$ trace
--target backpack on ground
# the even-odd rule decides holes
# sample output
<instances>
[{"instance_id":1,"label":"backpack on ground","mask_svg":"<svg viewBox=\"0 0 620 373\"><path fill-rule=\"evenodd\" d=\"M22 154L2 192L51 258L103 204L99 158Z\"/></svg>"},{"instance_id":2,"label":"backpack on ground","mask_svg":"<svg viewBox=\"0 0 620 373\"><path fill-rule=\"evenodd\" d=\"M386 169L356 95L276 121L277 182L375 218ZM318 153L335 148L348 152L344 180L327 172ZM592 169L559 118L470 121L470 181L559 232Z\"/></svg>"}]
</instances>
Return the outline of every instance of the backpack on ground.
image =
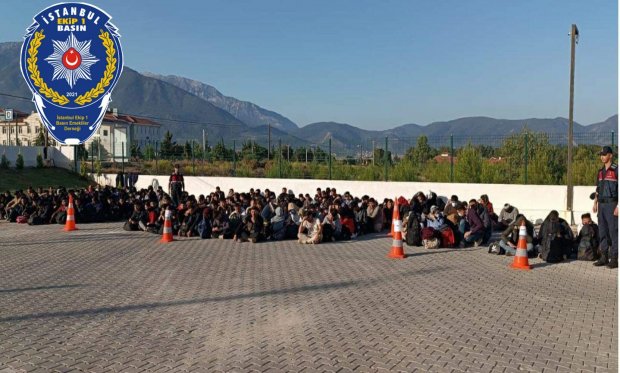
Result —
<instances>
[{"instance_id":1,"label":"backpack on ground","mask_svg":"<svg viewBox=\"0 0 620 373\"><path fill-rule=\"evenodd\" d=\"M415 212L411 211L409 214L405 239L406 244L410 246L422 246L421 228L419 218Z\"/></svg>"},{"instance_id":2,"label":"backpack on ground","mask_svg":"<svg viewBox=\"0 0 620 373\"><path fill-rule=\"evenodd\" d=\"M440 246L440 239L436 237L434 237L427 239L423 239L423 242L422 242L425 249L438 249Z\"/></svg>"},{"instance_id":3,"label":"backpack on ground","mask_svg":"<svg viewBox=\"0 0 620 373\"><path fill-rule=\"evenodd\" d=\"M434 238L438 238L437 232L434 228L430 227L426 227L421 230L421 236L422 240L426 240Z\"/></svg>"},{"instance_id":4,"label":"backpack on ground","mask_svg":"<svg viewBox=\"0 0 620 373\"><path fill-rule=\"evenodd\" d=\"M442 227L439 231L441 236L441 247L448 248L453 248L456 244L456 240L454 232L449 226L444 226L446 227Z\"/></svg>"}]
</instances>

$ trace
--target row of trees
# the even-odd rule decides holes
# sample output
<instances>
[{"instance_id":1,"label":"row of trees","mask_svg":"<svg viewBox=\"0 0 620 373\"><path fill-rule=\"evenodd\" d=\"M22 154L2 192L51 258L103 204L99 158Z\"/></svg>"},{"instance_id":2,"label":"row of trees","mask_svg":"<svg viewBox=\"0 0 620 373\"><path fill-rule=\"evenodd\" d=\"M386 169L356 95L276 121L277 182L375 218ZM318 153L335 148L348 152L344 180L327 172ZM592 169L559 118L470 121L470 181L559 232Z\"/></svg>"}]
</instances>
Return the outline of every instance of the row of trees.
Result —
<instances>
[{"instance_id":1,"label":"row of trees","mask_svg":"<svg viewBox=\"0 0 620 373\"><path fill-rule=\"evenodd\" d=\"M566 184L567 145L558 145L550 143L548 135L527 131L504 138L494 146L467 144L451 150L448 146L432 147L425 136L418 137L415 145L409 147L398 156L378 147L363 157L350 155L342 157L332 154L330 161L327 146L297 147L285 146L279 147L273 146L270 150L250 139L234 147L227 145L222 140L213 146L207 145L205 150L198 142L175 143L169 131L158 147L149 145L143 149L132 145L132 157L144 160L160 159L177 160L200 160L248 163L253 168L262 168L283 174L283 177L294 177L300 174L307 175L312 172L321 172L316 177L331 175L336 178L381 180L385 178L385 162L387 161L388 180L446 182L495 183ZM600 166L597 154L600 145L579 145L574 149L573 164L574 183L578 185L593 185L596 171ZM446 153L454 155L454 162L449 159L436 160L435 156ZM309 163L318 165L311 170L307 167ZM273 163L286 163L273 169Z\"/></svg>"}]
</instances>

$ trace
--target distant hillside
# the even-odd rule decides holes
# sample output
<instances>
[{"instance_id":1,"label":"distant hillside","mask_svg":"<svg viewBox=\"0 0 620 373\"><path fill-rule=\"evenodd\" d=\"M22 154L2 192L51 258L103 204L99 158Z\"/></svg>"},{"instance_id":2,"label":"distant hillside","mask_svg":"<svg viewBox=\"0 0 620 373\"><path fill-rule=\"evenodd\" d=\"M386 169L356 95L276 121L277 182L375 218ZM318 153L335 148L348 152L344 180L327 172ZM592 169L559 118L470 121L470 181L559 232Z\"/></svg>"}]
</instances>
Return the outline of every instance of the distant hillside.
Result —
<instances>
[{"instance_id":1,"label":"distant hillside","mask_svg":"<svg viewBox=\"0 0 620 373\"><path fill-rule=\"evenodd\" d=\"M381 131L365 130L349 124L330 122L313 123L299 128L291 121L277 113L262 108L254 104L223 95L212 86L181 77L150 74L146 76L126 66L121 78L113 93L111 107L117 107L121 113L150 117L162 124L164 130L171 130L176 141L194 140L201 141L204 128L211 144L222 139L229 145L235 140L240 148L243 141L253 140L263 145L268 144L268 123L272 124L271 135L272 146L277 146L278 141L295 147L316 144L326 145L331 137L334 152L350 154L369 147L372 142L382 148L385 137L391 138L389 147L402 149L415 144L415 138L422 134L428 136L430 145L436 147L449 145L449 137L453 134L457 148L468 141L479 144L497 145L505 135L520 132L525 126L532 131L550 133L555 143L566 143L568 120L564 118L544 119L533 118L516 120L496 119L482 116L461 118L448 121L436 122L423 126L412 123ZM19 64L20 43L0 43L0 92L21 97L32 97L21 75ZM604 121L587 126L574 123L575 141L579 143L611 144L611 132L618 130L618 114ZM34 106L30 100L0 96L0 107L9 107L26 112L34 111Z\"/></svg>"},{"instance_id":2,"label":"distant hillside","mask_svg":"<svg viewBox=\"0 0 620 373\"><path fill-rule=\"evenodd\" d=\"M233 97L225 96L214 87L204 83L187 78L171 75L166 76L145 72L143 75L161 80L167 82L199 97L228 112L241 121L252 127L260 126L269 124L274 127L287 132L291 132L299 128L297 125L287 118L275 112L270 111L250 102L239 100Z\"/></svg>"}]
</instances>

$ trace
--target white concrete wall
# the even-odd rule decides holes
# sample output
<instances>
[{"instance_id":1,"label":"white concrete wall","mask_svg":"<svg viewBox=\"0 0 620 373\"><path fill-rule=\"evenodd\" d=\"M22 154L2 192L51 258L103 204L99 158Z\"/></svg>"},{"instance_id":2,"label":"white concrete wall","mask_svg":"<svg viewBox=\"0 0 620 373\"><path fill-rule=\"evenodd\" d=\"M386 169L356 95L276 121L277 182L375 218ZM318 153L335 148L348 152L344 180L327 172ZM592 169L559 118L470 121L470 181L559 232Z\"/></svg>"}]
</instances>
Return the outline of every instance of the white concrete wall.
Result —
<instances>
[{"instance_id":1,"label":"white concrete wall","mask_svg":"<svg viewBox=\"0 0 620 373\"><path fill-rule=\"evenodd\" d=\"M348 191L355 196L368 195L378 200L403 196L409 199L419 190L426 194L430 189L440 196L448 198L455 193L461 200L478 199L481 194L487 194L498 214L505 203L509 203L515 206L531 220L542 219L552 210L557 210L570 223L570 214L566 209L567 194L565 186L527 185L482 184L434 183L410 182L381 182L291 179L245 178L217 177L191 177L185 176L186 190L191 194L210 194L218 185L226 194L231 188L239 192L247 192L250 188L269 189L279 194L283 186L293 190L295 194L308 193L314 196L317 187L335 187L340 194ZM575 222L579 224L581 213L591 212L592 202L589 198L590 193L595 190L595 186L576 186L574 190L574 200L573 207ZM136 187L140 189L151 185L154 179L167 191L169 176L140 175ZM108 174L101 177L99 183L107 185L114 185L116 175Z\"/></svg>"},{"instance_id":2,"label":"white concrete wall","mask_svg":"<svg viewBox=\"0 0 620 373\"><path fill-rule=\"evenodd\" d=\"M36 158L39 153L43 156L43 146L4 146L0 145L0 157L3 153L10 162L11 168L14 168L18 153L21 153L24 159L24 167L36 167ZM71 171L74 167L73 156L73 148L70 146L60 146L56 147L48 147L48 159L53 160L53 165L60 168L70 169Z\"/></svg>"}]
</instances>

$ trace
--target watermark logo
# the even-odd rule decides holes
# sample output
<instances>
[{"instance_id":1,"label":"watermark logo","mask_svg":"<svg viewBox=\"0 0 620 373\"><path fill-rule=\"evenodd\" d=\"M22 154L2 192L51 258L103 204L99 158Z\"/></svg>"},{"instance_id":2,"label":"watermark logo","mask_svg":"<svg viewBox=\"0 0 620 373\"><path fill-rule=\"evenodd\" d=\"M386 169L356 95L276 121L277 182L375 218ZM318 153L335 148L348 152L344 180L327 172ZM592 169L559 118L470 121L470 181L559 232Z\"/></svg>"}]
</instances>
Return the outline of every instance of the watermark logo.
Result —
<instances>
[{"instance_id":1,"label":"watermark logo","mask_svg":"<svg viewBox=\"0 0 620 373\"><path fill-rule=\"evenodd\" d=\"M22 74L33 94L33 101L42 120L52 137L62 144L75 145L84 143L95 133L102 122L111 98L111 93L122 72L123 60L118 30L110 21L111 17L104 11L92 5L84 3L59 3L45 9L34 17L34 23L28 28L21 51L20 63Z\"/></svg>"}]
</instances>

